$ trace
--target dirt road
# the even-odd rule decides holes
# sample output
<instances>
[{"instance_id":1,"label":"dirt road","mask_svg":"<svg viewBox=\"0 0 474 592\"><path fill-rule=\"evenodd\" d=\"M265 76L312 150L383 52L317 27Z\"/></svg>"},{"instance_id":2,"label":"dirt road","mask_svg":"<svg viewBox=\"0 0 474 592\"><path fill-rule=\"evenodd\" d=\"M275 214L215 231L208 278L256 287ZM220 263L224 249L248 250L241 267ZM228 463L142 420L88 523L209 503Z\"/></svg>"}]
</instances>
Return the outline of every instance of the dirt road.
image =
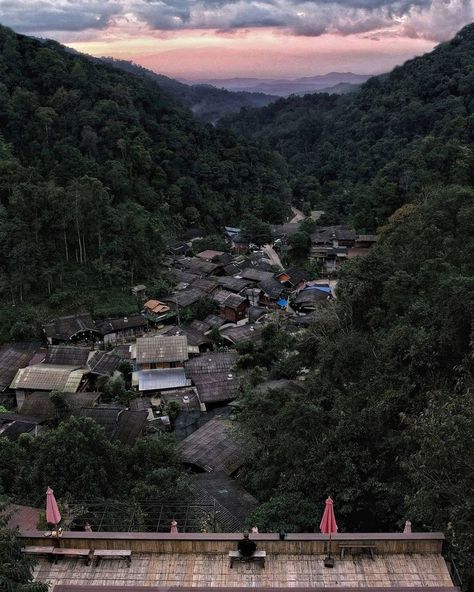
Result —
<instances>
[{"instance_id":1,"label":"dirt road","mask_svg":"<svg viewBox=\"0 0 474 592\"><path fill-rule=\"evenodd\" d=\"M284 268L278 255L271 245L269 244L265 244L267 245L263 245L262 249L267 256L270 260L272 264L278 267L283 270Z\"/></svg>"},{"instance_id":2,"label":"dirt road","mask_svg":"<svg viewBox=\"0 0 474 592\"><path fill-rule=\"evenodd\" d=\"M297 223L305 219L307 217L301 211L292 206L291 209L294 215L294 216L290 221L290 223Z\"/></svg>"}]
</instances>

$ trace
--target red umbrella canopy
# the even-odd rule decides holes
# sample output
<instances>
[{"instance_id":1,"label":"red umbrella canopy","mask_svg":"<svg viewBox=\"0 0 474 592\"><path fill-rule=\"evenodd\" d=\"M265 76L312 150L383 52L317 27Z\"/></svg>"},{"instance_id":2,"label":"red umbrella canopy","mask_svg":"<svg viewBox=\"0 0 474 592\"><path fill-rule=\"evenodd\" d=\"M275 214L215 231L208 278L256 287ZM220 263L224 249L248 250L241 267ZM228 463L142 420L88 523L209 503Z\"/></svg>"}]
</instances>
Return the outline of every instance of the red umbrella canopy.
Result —
<instances>
[{"instance_id":1,"label":"red umbrella canopy","mask_svg":"<svg viewBox=\"0 0 474 592\"><path fill-rule=\"evenodd\" d=\"M48 523L57 525L61 520L61 516L54 494L52 489L48 486L46 493L46 519Z\"/></svg>"},{"instance_id":2,"label":"red umbrella canopy","mask_svg":"<svg viewBox=\"0 0 474 592\"><path fill-rule=\"evenodd\" d=\"M337 533L338 528L335 517L332 498L328 497L326 501L326 505L320 525L320 529L322 533L328 534Z\"/></svg>"}]
</instances>

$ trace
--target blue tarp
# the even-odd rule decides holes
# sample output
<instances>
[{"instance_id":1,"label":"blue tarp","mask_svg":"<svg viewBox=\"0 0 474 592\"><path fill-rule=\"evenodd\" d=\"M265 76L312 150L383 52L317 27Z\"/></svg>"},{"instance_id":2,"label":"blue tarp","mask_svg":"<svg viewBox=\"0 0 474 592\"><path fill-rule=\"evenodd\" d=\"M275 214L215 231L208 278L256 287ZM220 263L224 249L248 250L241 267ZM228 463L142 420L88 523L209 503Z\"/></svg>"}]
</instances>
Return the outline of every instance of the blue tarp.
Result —
<instances>
[{"instance_id":1,"label":"blue tarp","mask_svg":"<svg viewBox=\"0 0 474 592\"><path fill-rule=\"evenodd\" d=\"M288 300L283 299L285 298L281 298L277 301L277 305L281 308L286 308L288 304Z\"/></svg>"}]
</instances>

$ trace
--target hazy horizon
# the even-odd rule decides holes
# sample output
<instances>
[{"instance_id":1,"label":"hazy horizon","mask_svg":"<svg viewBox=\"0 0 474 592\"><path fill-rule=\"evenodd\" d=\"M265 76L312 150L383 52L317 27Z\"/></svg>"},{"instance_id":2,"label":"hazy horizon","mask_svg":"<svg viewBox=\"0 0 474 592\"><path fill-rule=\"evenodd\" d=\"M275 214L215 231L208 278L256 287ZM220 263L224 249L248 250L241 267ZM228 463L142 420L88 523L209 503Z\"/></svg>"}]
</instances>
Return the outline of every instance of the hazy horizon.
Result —
<instances>
[{"instance_id":1,"label":"hazy horizon","mask_svg":"<svg viewBox=\"0 0 474 592\"><path fill-rule=\"evenodd\" d=\"M294 78L324 74L330 72L347 72L372 75L387 71L411 58L432 50L439 42L449 39L462 27L473 20L472 0L313 0L188 0L78 0L73 3L68 0L19 0L0 3L0 22L21 33L54 39L76 50L99 57L106 56L129 60L165 75L190 81L239 77L260 78Z\"/></svg>"}]
</instances>

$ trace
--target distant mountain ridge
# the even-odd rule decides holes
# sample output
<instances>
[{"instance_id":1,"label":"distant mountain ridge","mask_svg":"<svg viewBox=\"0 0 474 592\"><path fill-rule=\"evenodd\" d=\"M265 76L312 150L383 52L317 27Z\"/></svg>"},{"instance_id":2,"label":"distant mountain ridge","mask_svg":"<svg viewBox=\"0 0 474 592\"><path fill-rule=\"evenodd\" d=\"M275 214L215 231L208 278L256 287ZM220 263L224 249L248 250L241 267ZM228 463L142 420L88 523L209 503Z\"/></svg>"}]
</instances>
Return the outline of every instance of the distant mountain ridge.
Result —
<instances>
[{"instance_id":1,"label":"distant mountain ridge","mask_svg":"<svg viewBox=\"0 0 474 592\"><path fill-rule=\"evenodd\" d=\"M364 74L356 74L349 72L340 73L336 72L331 72L327 74L291 79L270 79L248 78L210 79L195 80L194 84L209 84L218 88L236 92L242 92L261 93L285 97L295 94L306 94L318 92L327 92L339 94L341 90L340 84L359 85L367 81L371 76ZM192 81L185 81L189 84L193 83Z\"/></svg>"},{"instance_id":2,"label":"distant mountain ridge","mask_svg":"<svg viewBox=\"0 0 474 592\"><path fill-rule=\"evenodd\" d=\"M263 107L277 100L280 97L256 92L237 92L215 87L210 84L193 84L185 83L155 72L125 60L120 60L110 57L105 57L100 60L121 70L146 77L155 81L160 87L190 110L198 119L214 124L224 116L239 112L242 107Z\"/></svg>"}]
</instances>

